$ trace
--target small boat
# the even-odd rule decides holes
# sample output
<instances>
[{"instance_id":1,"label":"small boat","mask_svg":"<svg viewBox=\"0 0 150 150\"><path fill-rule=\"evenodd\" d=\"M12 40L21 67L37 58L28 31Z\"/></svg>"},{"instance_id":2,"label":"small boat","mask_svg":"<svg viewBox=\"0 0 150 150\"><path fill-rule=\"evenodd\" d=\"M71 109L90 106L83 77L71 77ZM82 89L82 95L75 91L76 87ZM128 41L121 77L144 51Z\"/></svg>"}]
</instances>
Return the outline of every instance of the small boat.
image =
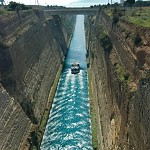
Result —
<instances>
[{"instance_id":1,"label":"small boat","mask_svg":"<svg viewBox=\"0 0 150 150\"><path fill-rule=\"evenodd\" d=\"M72 74L76 74L80 72L80 66L78 62L73 62L71 68L71 72Z\"/></svg>"}]
</instances>

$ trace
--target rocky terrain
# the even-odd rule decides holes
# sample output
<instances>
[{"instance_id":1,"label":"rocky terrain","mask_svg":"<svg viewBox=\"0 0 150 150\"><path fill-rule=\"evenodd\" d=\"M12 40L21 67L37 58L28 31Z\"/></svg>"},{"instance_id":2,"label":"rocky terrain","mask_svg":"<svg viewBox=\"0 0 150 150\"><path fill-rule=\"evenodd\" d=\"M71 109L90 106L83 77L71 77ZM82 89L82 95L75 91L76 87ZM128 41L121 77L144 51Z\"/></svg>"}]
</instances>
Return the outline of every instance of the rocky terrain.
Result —
<instances>
[{"instance_id":1,"label":"rocky terrain","mask_svg":"<svg viewBox=\"0 0 150 150\"><path fill-rule=\"evenodd\" d=\"M96 133L98 144L94 149L111 150L120 150L124 149L129 150L146 150L150 149L150 106L149 102L150 98L150 53L149 28L139 27L122 19L115 25L112 24L112 20L104 13L102 11L96 16L88 16L86 22L87 52L88 64L90 75L89 85L91 86L92 94L92 102L95 108L96 114L96 122L97 129ZM75 20L73 16L53 16L45 15L44 12L36 10L25 11L20 12L19 17L16 13L8 16L0 16L0 119L0 150L29 149L37 142L35 131L40 126L45 110L51 107L52 101L48 102L53 84L57 74L61 67L69 45L70 37L72 36Z\"/></svg>"},{"instance_id":2,"label":"rocky terrain","mask_svg":"<svg viewBox=\"0 0 150 150\"><path fill-rule=\"evenodd\" d=\"M150 127L149 123L150 119L150 107L149 103L150 95L150 74L149 69L150 67L149 62L150 58L149 51L150 46L149 43L149 29L138 28L132 24L120 20L117 26L113 27L111 19L104 13L101 11L97 17L89 17L89 23L88 25L89 29L87 34L87 38L88 44L87 44L89 59L89 67L91 74L91 78L90 82L92 86L93 97L96 109L97 115L98 133L97 131L98 145L97 149L102 149L106 150L110 149L114 150L123 149L132 150L130 149L146 150L150 149L150 141L149 137L150 131ZM139 46L135 44L133 38L132 38L137 31L141 39ZM109 40L105 40L105 46L102 41L104 33L109 36ZM107 47L108 43L112 43L112 49L108 51ZM128 38L124 35L128 33ZM137 30L133 29L137 28Z\"/></svg>"},{"instance_id":3,"label":"rocky terrain","mask_svg":"<svg viewBox=\"0 0 150 150\"><path fill-rule=\"evenodd\" d=\"M65 16L67 17L51 16L45 16L43 12L35 10L26 11L20 12L20 17L16 14L11 15L8 17L0 16L0 105L0 138L0 148L2 150L6 150L23 149L28 147L31 140L28 138L30 133L33 129L32 125L40 125L41 120L48 100L49 94L58 70L62 64L68 47L70 38L72 34L75 20L73 17Z\"/></svg>"}]
</instances>

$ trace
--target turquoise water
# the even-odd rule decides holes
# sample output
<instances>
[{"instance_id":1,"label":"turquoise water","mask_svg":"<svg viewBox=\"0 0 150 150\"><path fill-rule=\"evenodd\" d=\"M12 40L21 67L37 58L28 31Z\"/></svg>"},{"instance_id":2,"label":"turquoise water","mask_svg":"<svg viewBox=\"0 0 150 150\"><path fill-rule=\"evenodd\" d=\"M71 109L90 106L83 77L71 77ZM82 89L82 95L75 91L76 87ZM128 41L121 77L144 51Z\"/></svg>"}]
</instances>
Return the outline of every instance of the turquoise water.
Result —
<instances>
[{"instance_id":1,"label":"turquoise water","mask_svg":"<svg viewBox=\"0 0 150 150\"><path fill-rule=\"evenodd\" d=\"M64 68L61 75L57 89L52 107L47 124L41 145L41 150L92 150L91 139L90 118L89 109L88 86L86 59L85 37L84 30L84 15L78 15L76 20L76 24L74 34L70 46L69 51L66 58ZM79 74L71 74L70 68L73 61L79 62L82 69Z\"/></svg>"}]
</instances>

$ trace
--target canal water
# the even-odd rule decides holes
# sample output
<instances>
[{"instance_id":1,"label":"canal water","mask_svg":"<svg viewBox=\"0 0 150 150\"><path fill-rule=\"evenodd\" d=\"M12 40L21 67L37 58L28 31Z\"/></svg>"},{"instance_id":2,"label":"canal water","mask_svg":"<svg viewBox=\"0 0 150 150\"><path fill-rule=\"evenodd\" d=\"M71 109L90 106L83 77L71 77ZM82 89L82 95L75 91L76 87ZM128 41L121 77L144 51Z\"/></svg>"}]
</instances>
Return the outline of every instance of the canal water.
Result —
<instances>
[{"instance_id":1,"label":"canal water","mask_svg":"<svg viewBox=\"0 0 150 150\"><path fill-rule=\"evenodd\" d=\"M92 150L91 138L90 119L89 105L88 90L87 68L86 61L86 48L85 44L84 21L84 15L78 15L76 19L75 31L73 36L67 56L65 62L64 68L61 75L55 96L54 100L45 131L41 145L41 150ZM79 62L82 69L79 74L71 74L70 68L73 61Z\"/></svg>"}]
</instances>

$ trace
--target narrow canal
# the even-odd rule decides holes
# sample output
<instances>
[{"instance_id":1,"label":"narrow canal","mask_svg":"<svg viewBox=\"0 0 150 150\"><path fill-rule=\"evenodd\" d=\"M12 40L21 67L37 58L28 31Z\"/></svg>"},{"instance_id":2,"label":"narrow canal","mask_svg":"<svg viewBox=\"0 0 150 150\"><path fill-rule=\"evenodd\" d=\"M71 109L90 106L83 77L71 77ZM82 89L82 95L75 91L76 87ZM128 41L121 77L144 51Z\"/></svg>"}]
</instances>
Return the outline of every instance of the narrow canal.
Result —
<instances>
[{"instance_id":1,"label":"narrow canal","mask_svg":"<svg viewBox=\"0 0 150 150\"><path fill-rule=\"evenodd\" d=\"M84 29L84 15L78 15L76 19L76 24L74 34L72 39L67 57L65 61L65 65L61 75L57 89L52 107L49 118L43 138L41 145L41 150L92 150L91 138L90 121L89 103L88 90L88 86L86 58L85 36ZM71 74L70 68L73 61L79 62L82 69L79 74Z\"/></svg>"}]
</instances>

